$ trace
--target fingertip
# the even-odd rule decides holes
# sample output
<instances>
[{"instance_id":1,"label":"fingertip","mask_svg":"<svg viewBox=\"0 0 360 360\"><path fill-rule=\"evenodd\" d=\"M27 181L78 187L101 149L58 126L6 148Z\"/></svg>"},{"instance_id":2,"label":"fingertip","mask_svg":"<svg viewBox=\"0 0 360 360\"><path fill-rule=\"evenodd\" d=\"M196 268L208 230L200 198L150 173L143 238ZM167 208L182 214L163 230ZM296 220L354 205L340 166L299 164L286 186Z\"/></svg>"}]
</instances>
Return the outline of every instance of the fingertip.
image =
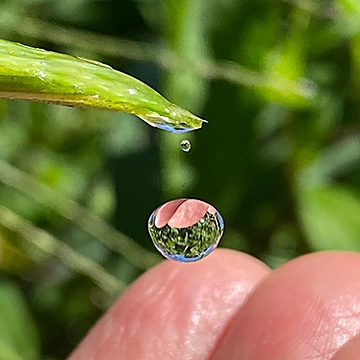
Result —
<instances>
[{"instance_id":1,"label":"fingertip","mask_svg":"<svg viewBox=\"0 0 360 360\"><path fill-rule=\"evenodd\" d=\"M269 275L249 297L247 301L234 317L211 359L237 359L240 352L243 359L295 360L299 359L330 359L337 349L360 330L360 319L358 314L360 306L360 254L346 252L325 252L306 255L289 262Z\"/></svg>"},{"instance_id":2,"label":"fingertip","mask_svg":"<svg viewBox=\"0 0 360 360\"><path fill-rule=\"evenodd\" d=\"M208 257L196 263L186 264L165 261L145 274L128 289L97 324L70 358L72 360L149 359L165 359L206 358L229 320L243 303L250 292L270 271L265 265L251 256L230 250L218 249Z\"/></svg>"},{"instance_id":3,"label":"fingertip","mask_svg":"<svg viewBox=\"0 0 360 360\"><path fill-rule=\"evenodd\" d=\"M331 360L356 360L360 359L360 335L357 335L351 339L340 348L332 358Z\"/></svg>"}]
</instances>

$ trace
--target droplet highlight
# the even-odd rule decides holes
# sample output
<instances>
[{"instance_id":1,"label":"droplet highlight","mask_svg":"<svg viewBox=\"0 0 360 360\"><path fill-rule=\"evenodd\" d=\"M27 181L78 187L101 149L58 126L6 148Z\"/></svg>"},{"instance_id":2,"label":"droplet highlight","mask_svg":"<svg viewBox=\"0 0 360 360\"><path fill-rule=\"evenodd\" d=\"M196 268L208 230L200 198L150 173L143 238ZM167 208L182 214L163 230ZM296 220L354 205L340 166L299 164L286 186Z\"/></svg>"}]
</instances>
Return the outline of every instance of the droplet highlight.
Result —
<instances>
[{"instance_id":1,"label":"droplet highlight","mask_svg":"<svg viewBox=\"0 0 360 360\"><path fill-rule=\"evenodd\" d=\"M195 199L178 199L166 203L154 210L150 216L148 222L148 231L155 247L163 256L171 260L182 262L192 262L200 260L210 254L218 245L224 230L224 222L222 217L218 211L211 205L203 201Z\"/></svg>"},{"instance_id":2,"label":"droplet highlight","mask_svg":"<svg viewBox=\"0 0 360 360\"><path fill-rule=\"evenodd\" d=\"M190 141L186 139L184 140L182 140L180 144L181 148L184 152L189 152L191 150L191 146L192 146Z\"/></svg>"}]
</instances>

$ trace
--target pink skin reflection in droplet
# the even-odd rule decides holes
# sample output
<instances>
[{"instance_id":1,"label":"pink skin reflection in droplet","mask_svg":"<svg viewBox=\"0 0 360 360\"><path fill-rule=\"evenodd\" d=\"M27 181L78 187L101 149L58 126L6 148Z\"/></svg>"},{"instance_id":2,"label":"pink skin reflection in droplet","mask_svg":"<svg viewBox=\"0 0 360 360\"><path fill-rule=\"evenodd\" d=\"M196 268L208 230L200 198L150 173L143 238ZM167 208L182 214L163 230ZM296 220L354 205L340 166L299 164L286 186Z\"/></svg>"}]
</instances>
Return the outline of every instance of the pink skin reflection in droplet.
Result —
<instances>
[{"instance_id":1,"label":"pink skin reflection in droplet","mask_svg":"<svg viewBox=\"0 0 360 360\"><path fill-rule=\"evenodd\" d=\"M161 228L165 226L174 214L177 209L182 203L186 201L186 199L178 199L180 200L175 200L168 202L157 209L155 217L155 225L157 228Z\"/></svg>"},{"instance_id":2,"label":"pink skin reflection in droplet","mask_svg":"<svg viewBox=\"0 0 360 360\"><path fill-rule=\"evenodd\" d=\"M155 217L155 227L160 228L167 224L171 227L178 228L185 228L191 226L195 224L203 218L207 211L215 215L216 210L210 205L202 201L195 199L181 199L171 201L160 207L157 211Z\"/></svg>"}]
</instances>

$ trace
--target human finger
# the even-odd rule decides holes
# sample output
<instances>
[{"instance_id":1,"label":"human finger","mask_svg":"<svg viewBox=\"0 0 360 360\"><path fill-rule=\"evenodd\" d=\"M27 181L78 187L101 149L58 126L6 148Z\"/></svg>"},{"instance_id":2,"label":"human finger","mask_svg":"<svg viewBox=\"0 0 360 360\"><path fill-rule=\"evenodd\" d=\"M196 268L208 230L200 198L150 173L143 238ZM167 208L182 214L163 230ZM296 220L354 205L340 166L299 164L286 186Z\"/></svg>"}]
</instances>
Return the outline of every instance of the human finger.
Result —
<instances>
[{"instance_id":1,"label":"human finger","mask_svg":"<svg viewBox=\"0 0 360 360\"><path fill-rule=\"evenodd\" d=\"M339 349L331 360L356 360L360 359L360 335L357 335L351 339L343 346Z\"/></svg>"},{"instance_id":2,"label":"human finger","mask_svg":"<svg viewBox=\"0 0 360 360\"><path fill-rule=\"evenodd\" d=\"M348 340L360 331L360 254L345 252L324 252L303 256L288 263L270 274L248 298L246 302L234 316L233 320L228 324L225 332L210 359L215 360L233 360L241 358L243 360L304 360L326 360L331 358L337 350Z\"/></svg>"},{"instance_id":3,"label":"human finger","mask_svg":"<svg viewBox=\"0 0 360 360\"><path fill-rule=\"evenodd\" d=\"M263 263L248 255L230 250L218 249L210 256L196 263L186 264L165 261L141 277L113 306L95 326L68 360L110 360L127 359L148 360L207 359L228 321L243 303L250 292L270 271Z\"/></svg>"}]
</instances>

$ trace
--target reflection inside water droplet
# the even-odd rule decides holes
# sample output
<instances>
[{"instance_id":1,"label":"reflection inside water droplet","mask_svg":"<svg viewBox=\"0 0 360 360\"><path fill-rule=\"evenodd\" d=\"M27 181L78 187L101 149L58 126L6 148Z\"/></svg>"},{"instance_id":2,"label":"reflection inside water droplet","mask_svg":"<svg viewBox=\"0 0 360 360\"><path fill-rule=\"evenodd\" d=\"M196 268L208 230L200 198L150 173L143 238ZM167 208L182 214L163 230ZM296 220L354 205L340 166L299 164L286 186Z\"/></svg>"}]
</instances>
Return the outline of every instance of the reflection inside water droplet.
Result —
<instances>
[{"instance_id":1,"label":"reflection inside water droplet","mask_svg":"<svg viewBox=\"0 0 360 360\"><path fill-rule=\"evenodd\" d=\"M184 152L189 152L191 149L191 142L189 140L185 139L186 140L182 140L180 144L181 148Z\"/></svg>"},{"instance_id":2,"label":"reflection inside water droplet","mask_svg":"<svg viewBox=\"0 0 360 360\"><path fill-rule=\"evenodd\" d=\"M224 228L224 222L219 212L212 206L205 202L195 199L178 199L166 203L154 210L149 219L148 224L148 231L153 242L158 251L164 256L169 259L182 262L193 262L199 260L208 255L216 248L222 236Z\"/></svg>"}]
</instances>

